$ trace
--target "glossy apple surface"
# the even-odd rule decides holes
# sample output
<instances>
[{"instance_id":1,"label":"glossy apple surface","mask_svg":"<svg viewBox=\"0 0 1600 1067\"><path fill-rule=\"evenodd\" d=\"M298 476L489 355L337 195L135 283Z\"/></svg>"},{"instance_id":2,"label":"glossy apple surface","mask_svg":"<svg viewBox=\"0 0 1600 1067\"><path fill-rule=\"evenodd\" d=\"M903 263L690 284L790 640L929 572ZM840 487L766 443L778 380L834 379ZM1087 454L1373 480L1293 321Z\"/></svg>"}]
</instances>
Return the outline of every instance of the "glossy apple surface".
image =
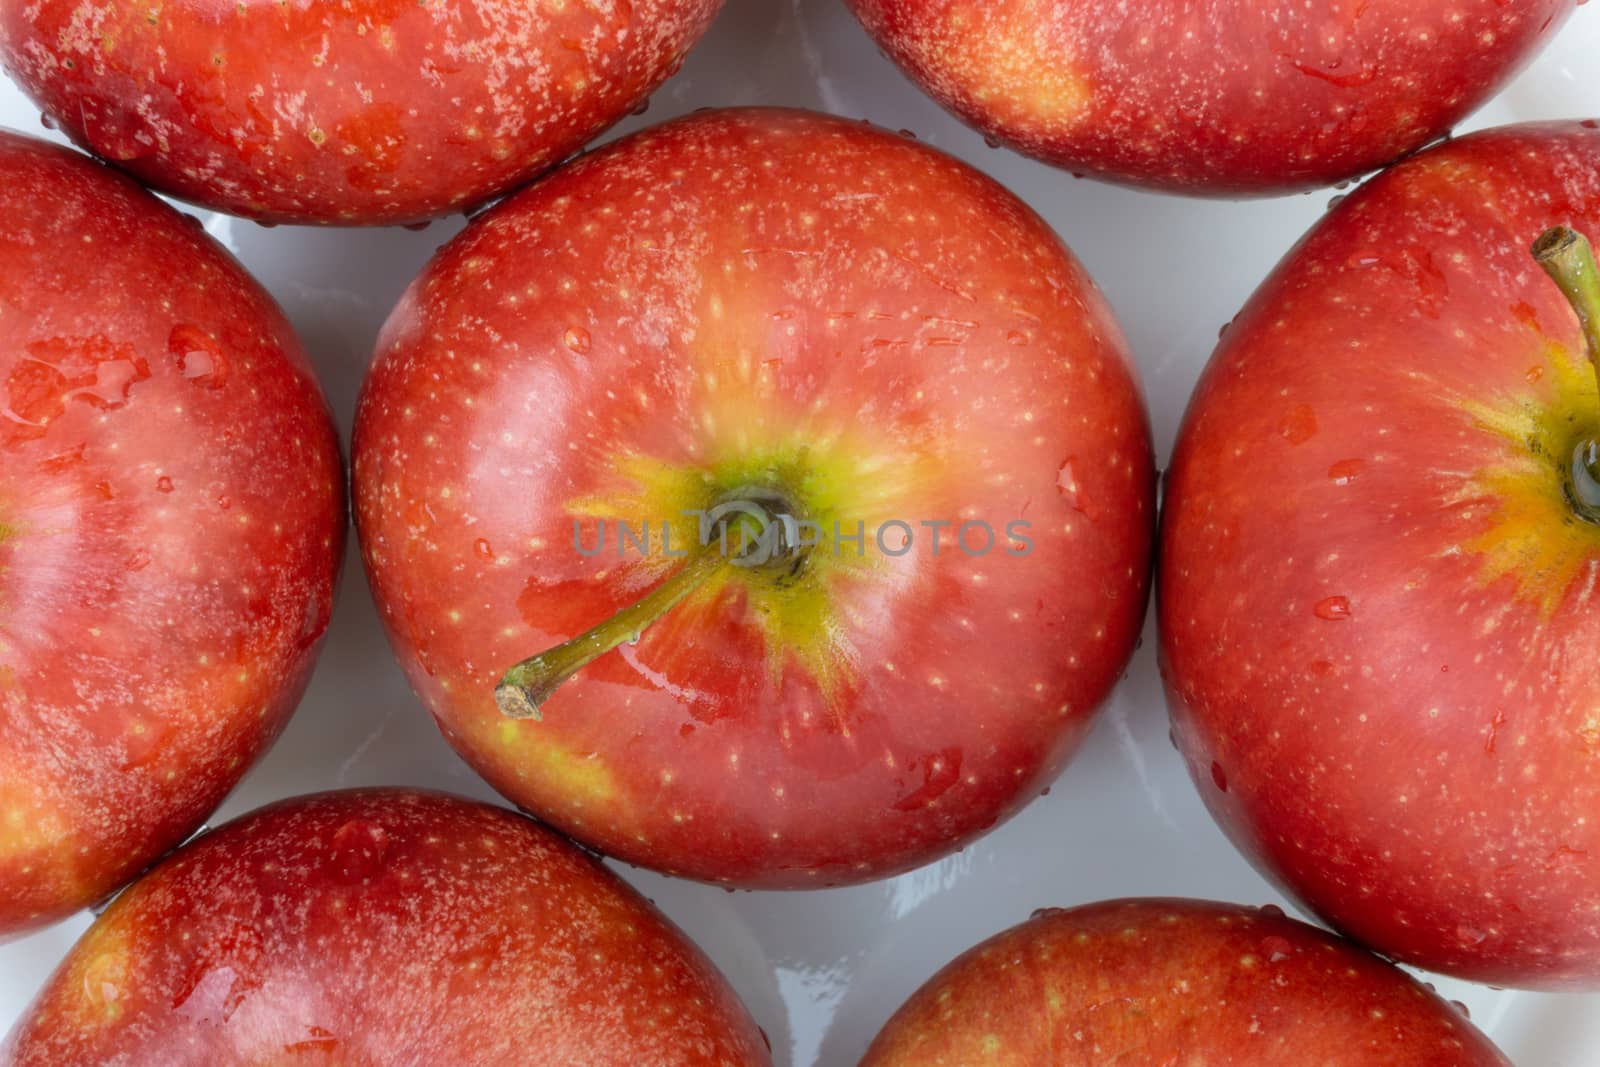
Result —
<instances>
[{"instance_id":1,"label":"glossy apple surface","mask_svg":"<svg viewBox=\"0 0 1600 1067\"><path fill-rule=\"evenodd\" d=\"M1329 185L1379 168L1441 136L1492 96L1550 39L1581 0L1148 0L1132 5L1092 0L848 0L858 17L885 50L930 96L991 139L1078 174L1187 194L1231 196L1269 195Z\"/></svg>"},{"instance_id":2,"label":"glossy apple surface","mask_svg":"<svg viewBox=\"0 0 1600 1067\"><path fill-rule=\"evenodd\" d=\"M559 162L643 102L679 65L720 8L721 0L582 0L508 3L494 0L180 0L138 5L115 0L38 0L0 6L0 61L24 89L79 143L164 192L223 211L265 221L352 224L417 222L482 203Z\"/></svg>"},{"instance_id":3,"label":"glossy apple surface","mask_svg":"<svg viewBox=\"0 0 1600 1067\"><path fill-rule=\"evenodd\" d=\"M226 1064L451 1065L455 1067L769 1067L765 1040L721 975L675 926L598 862L521 815L449 796L391 789L326 794L281 802L236 821L183 849L124 893L73 949L0 1051L6 1067L65 1067L117 1063L196 1067Z\"/></svg>"},{"instance_id":4,"label":"glossy apple surface","mask_svg":"<svg viewBox=\"0 0 1600 1067\"><path fill-rule=\"evenodd\" d=\"M100 899L193 831L276 737L302 694L329 620L345 525L343 473L334 429L302 348L273 300L197 224L88 158L28 138L0 135L0 411L0 938L53 920Z\"/></svg>"},{"instance_id":5,"label":"glossy apple surface","mask_svg":"<svg viewBox=\"0 0 1600 1067\"><path fill-rule=\"evenodd\" d=\"M860 1067L927 1067L983 1064L987 1067L1188 1067L1280 1067L1291 1064L1325 1067L1510 1067L1510 1062L1454 1007L1387 962L1312 926L1286 918L1279 910L1184 900L1143 899L1099 903L1069 910L1049 909L965 953L925 984L885 1026Z\"/></svg>"},{"instance_id":6,"label":"glossy apple surface","mask_svg":"<svg viewBox=\"0 0 1600 1067\"><path fill-rule=\"evenodd\" d=\"M740 885L808 887L864 880L916 866L971 840L1047 786L1128 662L1144 611L1153 515L1151 454L1142 402L1118 327L1088 276L1041 220L994 182L939 152L868 126L795 111L703 113L595 152L495 209L444 249L403 298L384 331L358 413L354 462L363 553L391 640L412 683L454 744L502 793L594 847L656 869ZM547 701L540 721L502 715L494 691L507 668L595 626L688 567L671 556L697 541L698 522L683 515L745 492L773 492L820 529L821 544L777 569L725 566L660 620L580 671ZM647 552L618 546L618 520L653 529Z\"/></svg>"},{"instance_id":7,"label":"glossy apple surface","mask_svg":"<svg viewBox=\"0 0 1600 1067\"><path fill-rule=\"evenodd\" d=\"M1561 223L1600 233L1600 125L1574 122L1498 129L1428 152L1376 179L1331 214L1282 265L1227 332L1191 403L1170 473L1164 516L1160 603L1163 666L1179 742L1205 800L1234 839L1267 872L1342 931L1401 961L1494 984L1548 988L1600 988L1600 665L1590 653L1600 635L1593 588L1600 569L1600 527L1573 507L1572 455L1600 426L1600 402L1574 310L1529 254L1535 237Z\"/></svg>"}]
</instances>

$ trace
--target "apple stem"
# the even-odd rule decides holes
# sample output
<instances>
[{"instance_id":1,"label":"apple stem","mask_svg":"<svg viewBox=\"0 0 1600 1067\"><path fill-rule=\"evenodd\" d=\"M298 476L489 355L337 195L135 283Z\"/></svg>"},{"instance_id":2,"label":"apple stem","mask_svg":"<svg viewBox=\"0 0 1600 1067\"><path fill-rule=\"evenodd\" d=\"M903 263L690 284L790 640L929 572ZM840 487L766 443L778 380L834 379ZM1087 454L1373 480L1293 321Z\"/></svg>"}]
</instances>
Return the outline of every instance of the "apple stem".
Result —
<instances>
[{"instance_id":1,"label":"apple stem","mask_svg":"<svg viewBox=\"0 0 1600 1067\"><path fill-rule=\"evenodd\" d=\"M505 673L495 690L496 703L503 714L512 719L542 719L541 707L561 685L598 658L626 643L636 642L643 630L662 618L723 568L766 565L775 543L783 562L804 549L787 540L753 542L747 537L737 555L727 552L728 520L714 524L703 519L699 546L679 569L641 599L592 628L562 644L516 664ZM731 513L734 523L753 523L762 531L785 532L792 523L783 509L776 520L769 509L746 495L719 510Z\"/></svg>"},{"instance_id":2,"label":"apple stem","mask_svg":"<svg viewBox=\"0 0 1600 1067\"><path fill-rule=\"evenodd\" d=\"M1560 288L1577 314L1588 349L1588 358L1600 376L1600 270L1592 244L1585 235L1567 226L1559 226L1544 233L1533 247L1534 257Z\"/></svg>"},{"instance_id":3,"label":"apple stem","mask_svg":"<svg viewBox=\"0 0 1600 1067\"><path fill-rule=\"evenodd\" d=\"M719 570L725 562L719 553L704 547L681 568L644 597L598 625L564 643L515 665L507 671L494 691L500 711L512 719L542 719L540 708L559 686L596 659L627 642L637 641L643 629L663 617Z\"/></svg>"}]
</instances>

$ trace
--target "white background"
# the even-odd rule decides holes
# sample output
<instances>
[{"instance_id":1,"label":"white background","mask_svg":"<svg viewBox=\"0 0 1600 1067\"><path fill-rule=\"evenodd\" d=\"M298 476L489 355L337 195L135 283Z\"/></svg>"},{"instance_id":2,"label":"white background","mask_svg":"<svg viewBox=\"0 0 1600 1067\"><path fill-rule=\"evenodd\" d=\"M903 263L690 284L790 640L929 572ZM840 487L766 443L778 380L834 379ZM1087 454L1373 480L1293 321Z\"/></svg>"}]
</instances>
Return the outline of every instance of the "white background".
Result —
<instances>
[{"instance_id":1,"label":"white background","mask_svg":"<svg viewBox=\"0 0 1600 1067\"><path fill-rule=\"evenodd\" d=\"M1183 895L1262 904L1279 898L1237 855L1208 819L1170 744L1149 629L1144 646L1087 744L1050 793L1014 820L963 853L891 881L836 892L735 894L630 870L622 872L688 931L722 967L771 1038L779 1067L853 1065L881 1024L912 990L955 955L1035 910L1127 895ZM1189 393L1219 334L1272 265L1326 208L1332 192L1239 204L1172 199L1097 185L987 146L918 93L878 52L838 0L733 0L681 73L658 93L648 114L623 124L624 131L706 106L764 104L806 106L905 129L982 167L1028 200L1064 236L1106 290L1138 356L1153 413L1158 456L1167 457ZM308 697L281 742L233 794L213 824L283 796L343 786L415 784L492 799L492 794L448 748L405 684L384 642L353 545L329 640ZM273 229L206 213L206 229L233 249L286 308L313 356L347 441L358 388L377 330L408 280L462 223L455 218L422 232ZM1521 1067L1589 1067L1600 1062L1600 997L1532 995L1438 981L1441 992L1460 1001ZM1542 59L1463 129L1534 119L1600 116L1600 5L1583 8ZM89 920L82 916L0 949L0 1033L8 1027ZM0 78L0 124L43 135L36 112L18 91Z\"/></svg>"}]
</instances>

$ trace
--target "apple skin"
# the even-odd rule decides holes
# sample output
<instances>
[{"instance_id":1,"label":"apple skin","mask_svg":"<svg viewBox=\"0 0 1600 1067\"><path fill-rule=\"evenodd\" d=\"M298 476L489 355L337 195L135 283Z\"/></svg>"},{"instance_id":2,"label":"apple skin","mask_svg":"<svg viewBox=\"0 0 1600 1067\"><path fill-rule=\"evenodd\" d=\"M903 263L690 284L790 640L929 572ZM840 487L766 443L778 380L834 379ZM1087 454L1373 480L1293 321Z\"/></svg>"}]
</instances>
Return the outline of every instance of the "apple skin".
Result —
<instances>
[{"instance_id":1,"label":"apple skin","mask_svg":"<svg viewBox=\"0 0 1600 1067\"><path fill-rule=\"evenodd\" d=\"M771 1067L764 1038L722 976L669 920L597 861L520 814L446 795L379 788L290 799L252 813L187 846L121 895L69 954L0 1051L5 1067L64 1067L116 1063L201 1067L217 1064L459 1065L463 1067Z\"/></svg>"},{"instance_id":2,"label":"apple skin","mask_svg":"<svg viewBox=\"0 0 1600 1067\"><path fill-rule=\"evenodd\" d=\"M1336 4L1278 0L1143 0L1132 8L1096 0L848 0L868 31L907 74L949 111L997 142L1077 174L1183 194L1234 197L1273 195L1331 185L1385 165L1446 134L1504 86L1552 37L1581 0L1347 0Z\"/></svg>"},{"instance_id":3,"label":"apple skin","mask_svg":"<svg viewBox=\"0 0 1600 1067\"><path fill-rule=\"evenodd\" d=\"M1600 404L1574 312L1528 251L1535 238L1554 224L1600 233L1600 124L1573 122L1500 128L1425 153L1377 178L1334 210L1281 265L1226 333L1191 402L1167 481L1159 596L1162 663L1178 743L1208 807L1257 866L1339 930L1399 961L1496 985L1551 989L1600 989L1600 666L1590 653L1600 635L1592 588L1600 558L1600 527L1576 517L1566 499L1565 472L1578 440L1600 428Z\"/></svg>"},{"instance_id":4,"label":"apple skin","mask_svg":"<svg viewBox=\"0 0 1600 1067\"><path fill-rule=\"evenodd\" d=\"M0 470L0 939L46 924L101 899L191 833L276 738L306 686L329 620L346 524L343 470L335 431L304 352L274 301L198 225L98 163L59 147L0 132Z\"/></svg>"},{"instance_id":5,"label":"apple skin","mask_svg":"<svg viewBox=\"0 0 1600 1067\"><path fill-rule=\"evenodd\" d=\"M480 0L172 0L149 6L110 0L38 0L0 5L0 62L56 123L80 144L164 192L211 208L262 221L333 224L414 223L486 202L559 162L638 106L678 67L720 8L722 0L575 0L566 4Z\"/></svg>"},{"instance_id":6,"label":"apple skin","mask_svg":"<svg viewBox=\"0 0 1600 1067\"><path fill-rule=\"evenodd\" d=\"M501 793L594 848L665 872L746 887L817 887L882 878L946 854L1016 811L1055 777L1128 662L1145 612L1154 508L1150 431L1124 340L1096 287L1046 224L1000 186L940 152L869 126L800 111L745 110L697 114L600 149L492 210L446 247L407 292L384 329L358 411L353 460L358 531L380 611L407 676L452 743ZM734 568L556 691L539 722L502 716L492 692L506 669L605 620L676 568L657 535L648 558L633 549L583 557L574 541L595 547L597 519L667 522L750 480L775 480L825 536L797 584ZM894 559L873 543L883 521L974 521L1031 521L1032 555L968 555L916 528L911 551ZM865 555L832 536L831 517L846 535L866 524ZM693 522L674 528L674 552L695 541Z\"/></svg>"},{"instance_id":7,"label":"apple skin","mask_svg":"<svg viewBox=\"0 0 1600 1067\"><path fill-rule=\"evenodd\" d=\"M984 1063L985 1067L1110 1067L1122 1064L1223 1067L1280 1067L1286 1063L1328 1067L1512 1067L1505 1057L1454 1007L1394 966L1318 928L1287 918L1280 910L1178 899L1132 899L1045 911L958 957L916 992L874 1041L860 1067L934 1067Z\"/></svg>"}]
</instances>

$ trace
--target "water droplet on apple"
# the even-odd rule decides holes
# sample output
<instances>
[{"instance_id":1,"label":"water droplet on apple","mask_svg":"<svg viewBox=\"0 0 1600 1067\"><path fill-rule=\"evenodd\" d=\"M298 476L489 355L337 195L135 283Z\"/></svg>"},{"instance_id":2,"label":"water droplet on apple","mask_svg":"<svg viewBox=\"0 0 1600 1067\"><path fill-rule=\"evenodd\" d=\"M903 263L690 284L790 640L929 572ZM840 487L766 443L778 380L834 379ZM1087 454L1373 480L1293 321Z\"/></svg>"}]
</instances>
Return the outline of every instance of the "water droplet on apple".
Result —
<instances>
[{"instance_id":1,"label":"water droplet on apple","mask_svg":"<svg viewBox=\"0 0 1600 1067\"><path fill-rule=\"evenodd\" d=\"M170 477L164 475L158 478L156 485L157 491L166 494L171 494L174 490L174 483Z\"/></svg>"},{"instance_id":2,"label":"water droplet on apple","mask_svg":"<svg viewBox=\"0 0 1600 1067\"><path fill-rule=\"evenodd\" d=\"M999 140L990 136L984 136L984 142L987 147L992 150L999 150L1002 146L1002 142Z\"/></svg>"},{"instance_id":3,"label":"water droplet on apple","mask_svg":"<svg viewBox=\"0 0 1600 1067\"><path fill-rule=\"evenodd\" d=\"M1059 469L1056 485L1059 493L1074 510L1086 515L1090 515L1089 502L1075 470L1076 457L1070 457L1064 461Z\"/></svg>"},{"instance_id":4,"label":"water droplet on apple","mask_svg":"<svg viewBox=\"0 0 1600 1067\"><path fill-rule=\"evenodd\" d=\"M51 114L45 113L40 116L41 126L47 130L55 131L59 128L57 120Z\"/></svg>"},{"instance_id":5,"label":"water droplet on apple","mask_svg":"<svg viewBox=\"0 0 1600 1067\"><path fill-rule=\"evenodd\" d=\"M1285 917L1285 911L1278 905L1269 903L1260 907L1258 911L1264 917L1272 919L1281 919Z\"/></svg>"},{"instance_id":6,"label":"water droplet on apple","mask_svg":"<svg viewBox=\"0 0 1600 1067\"><path fill-rule=\"evenodd\" d=\"M1269 936L1261 942L1261 953L1270 963L1277 963L1291 958L1294 952L1294 947L1288 939L1280 936Z\"/></svg>"},{"instance_id":7,"label":"water droplet on apple","mask_svg":"<svg viewBox=\"0 0 1600 1067\"><path fill-rule=\"evenodd\" d=\"M1056 907L1042 907L1033 911L1030 916L1030 920L1040 920L1053 918L1067 914L1067 909Z\"/></svg>"},{"instance_id":8,"label":"water droplet on apple","mask_svg":"<svg viewBox=\"0 0 1600 1067\"><path fill-rule=\"evenodd\" d=\"M1459 942L1464 946L1473 947L1480 945L1488 939L1488 932L1469 924L1460 924L1456 930L1456 935Z\"/></svg>"},{"instance_id":9,"label":"water droplet on apple","mask_svg":"<svg viewBox=\"0 0 1600 1067\"><path fill-rule=\"evenodd\" d=\"M219 342L204 330L194 325L180 324L170 332L168 344L169 354L175 359L183 377L197 384L213 389L220 388L227 378L228 362Z\"/></svg>"},{"instance_id":10,"label":"water droplet on apple","mask_svg":"<svg viewBox=\"0 0 1600 1067\"><path fill-rule=\"evenodd\" d=\"M76 394L106 408L117 408L125 404L129 398L132 385L149 377L149 372L141 363L129 360L117 360L100 364L93 384L85 387Z\"/></svg>"},{"instance_id":11,"label":"water droplet on apple","mask_svg":"<svg viewBox=\"0 0 1600 1067\"><path fill-rule=\"evenodd\" d=\"M1292 446L1300 446L1315 437L1318 431L1318 424L1314 411L1309 405L1299 404L1290 410L1282 419L1279 426L1280 435Z\"/></svg>"},{"instance_id":12,"label":"water droplet on apple","mask_svg":"<svg viewBox=\"0 0 1600 1067\"><path fill-rule=\"evenodd\" d=\"M321 1058L330 1057L340 1048L340 1040L329 1031L319 1026L309 1026L306 1031L308 1036L304 1039L284 1045L282 1051L291 1058L306 1056L313 1062L322 1062Z\"/></svg>"},{"instance_id":13,"label":"water droplet on apple","mask_svg":"<svg viewBox=\"0 0 1600 1067\"><path fill-rule=\"evenodd\" d=\"M474 543L474 553L478 558L488 561L493 561L495 557L493 549L489 541L484 538L479 538Z\"/></svg>"},{"instance_id":14,"label":"water droplet on apple","mask_svg":"<svg viewBox=\"0 0 1600 1067\"><path fill-rule=\"evenodd\" d=\"M186 354L182 361L182 369L185 378L192 380L210 377L212 373L214 366L211 354L203 349L195 349Z\"/></svg>"},{"instance_id":15,"label":"water droplet on apple","mask_svg":"<svg viewBox=\"0 0 1600 1067\"><path fill-rule=\"evenodd\" d=\"M404 224L402 228L410 232L422 232L429 228L432 224L432 220L426 220L418 222Z\"/></svg>"},{"instance_id":16,"label":"water droplet on apple","mask_svg":"<svg viewBox=\"0 0 1600 1067\"><path fill-rule=\"evenodd\" d=\"M591 351L592 341L590 333L581 326L571 326L564 335L564 342L571 351L579 355L586 355Z\"/></svg>"},{"instance_id":17,"label":"water droplet on apple","mask_svg":"<svg viewBox=\"0 0 1600 1067\"><path fill-rule=\"evenodd\" d=\"M1327 475L1330 481L1342 486L1350 484L1362 476L1366 467L1366 461L1359 459L1347 459L1336 462L1329 467Z\"/></svg>"},{"instance_id":18,"label":"water droplet on apple","mask_svg":"<svg viewBox=\"0 0 1600 1067\"><path fill-rule=\"evenodd\" d=\"M13 424L9 431L14 435L41 436L50 423L64 412L67 400L73 400L111 411L124 405L131 395L132 386L152 376L147 362L130 346L113 343L102 335L87 337L58 337L38 341L26 346L26 358L17 361L6 381L7 395L6 419Z\"/></svg>"},{"instance_id":19,"label":"water droplet on apple","mask_svg":"<svg viewBox=\"0 0 1600 1067\"><path fill-rule=\"evenodd\" d=\"M122 987L127 977L127 959L119 953L107 952L96 956L88 963L83 972L83 995L89 1005L107 1013L115 1011L122 994Z\"/></svg>"},{"instance_id":20,"label":"water droplet on apple","mask_svg":"<svg viewBox=\"0 0 1600 1067\"><path fill-rule=\"evenodd\" d=\"M205 935L172 1004L173 1010L185 1019L215 1025L227 1022L238 1008L261 987L265 949L261 933L251 926L237 923L221 931Z\"/></svg>"},{"instance_id":21,"label":"water droplet on apple","mask_svg":"<svg viewBox=\"0 0 1600 1067\"><path fill-rule=\"evenodd\" d=\"M1228 791L1228 779L1225 771L1219 762L1213 761L1210 770L1212 780L1218 790L1225 793Z\"/></svg>"},{"instance_id":22,"label":"water droplet on apple","mask_svg":"<svg viewBox=\"0 0 1600 1067\"><path fill-rule=\"evenodd\" d=\"M1443 304L1450 291L1449 281L1437 264L1430 249L1419 246L1407 248L1362 251L1354 254L1346 261L1348 266L1364 269L1381 266L1398 275L1414 289L1419 313L1431 319L1439 319Z\"/></svg>"},{"instance_id":23,"label":"water droplet on apple","mask_svg":"<svg viewBox=\"0 0 1600 1067\"><path fill-rule=\"evenodd\" d=\"M1451 1000L1450 1003L1465 1019L1471 1020L1471 1013L1469 1008L1464 1002Z\"/></svg>"},{"instance_id":24,"label":"water droplet on apple","mask_svg":"<svg viewBox=\"0 0 1600 1067\"><path fill-rule=\"evenodd\" d=\"M1317 603L1312 610L1317 617L1326 621L1343 621L1350 618L1352 612L1351 603L1348 597L1335 595L1325 598Z\"/></svg>"}]
</instances>

